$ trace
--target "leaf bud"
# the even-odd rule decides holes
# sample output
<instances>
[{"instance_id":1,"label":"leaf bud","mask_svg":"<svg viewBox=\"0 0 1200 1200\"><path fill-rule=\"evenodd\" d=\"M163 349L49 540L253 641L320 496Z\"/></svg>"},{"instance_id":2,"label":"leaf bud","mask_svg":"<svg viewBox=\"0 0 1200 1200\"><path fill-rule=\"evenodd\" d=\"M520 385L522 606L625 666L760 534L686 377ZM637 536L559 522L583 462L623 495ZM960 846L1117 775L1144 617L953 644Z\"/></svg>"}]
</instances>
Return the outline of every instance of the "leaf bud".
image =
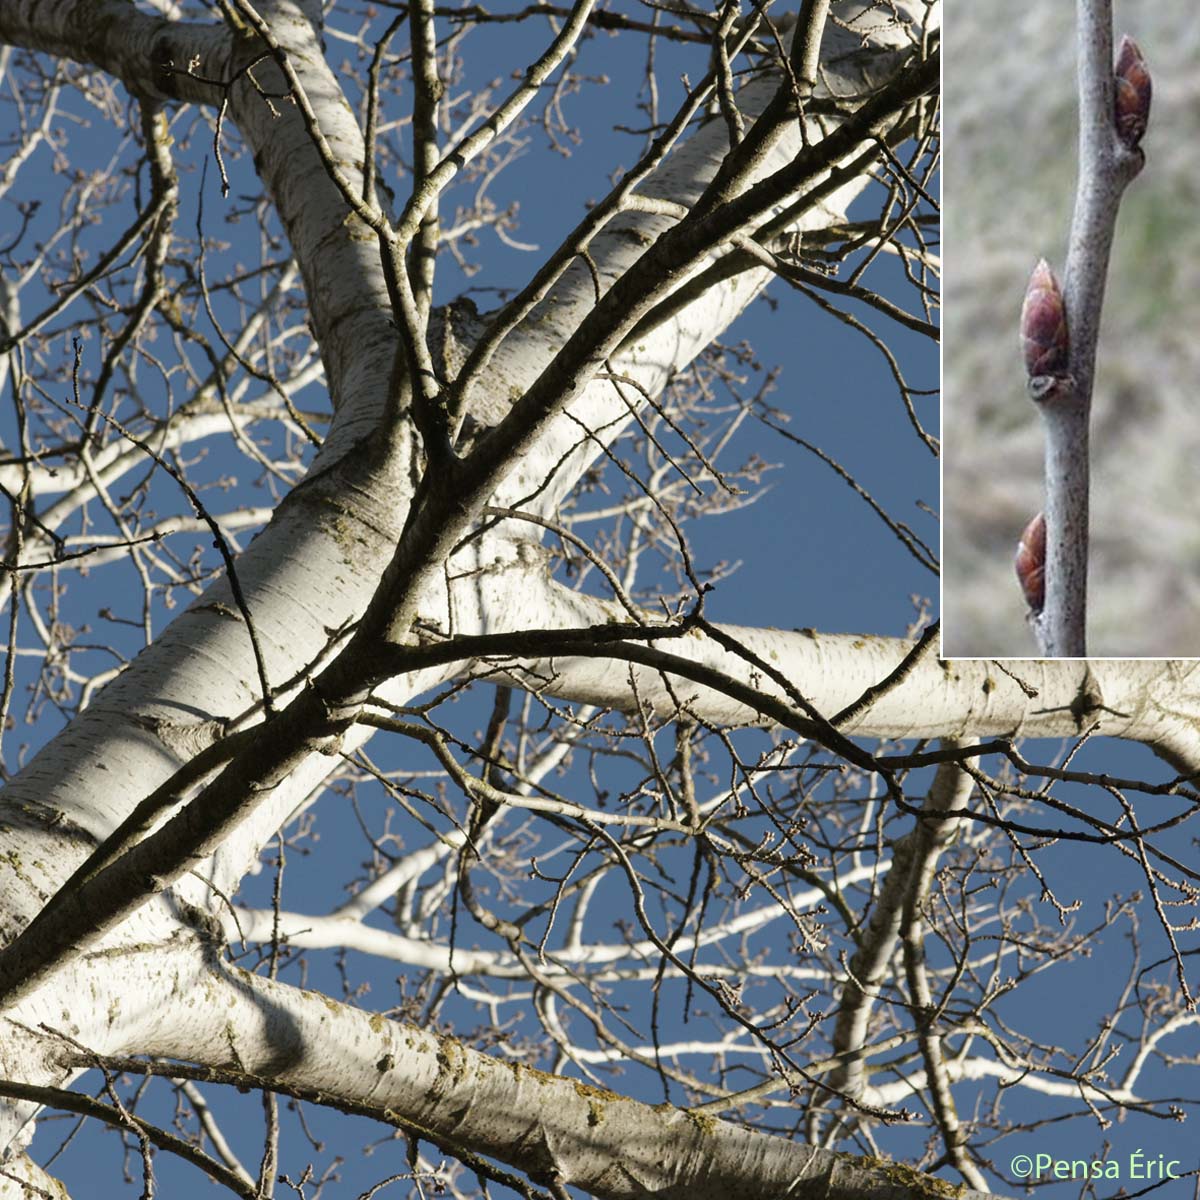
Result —
<instances>
[{"instance_id":1,"label":"leaf bud","mask_svg":"<svg viewBox=\"0 0 1200 1200\"><path fill-rule=\"evenodd\" d=\"M1039 512L1026 526L1020 537L1014 563L1017 576L1029 609L1035 614L1040 613L1044 606L1045 589L1044 578L1046 547L1046 528L1044 514Z\"/></svg>"},{"instance_id":2,"label":"leaf bud","mask_svg":"<svg viewBox=\"0 0 1200 1200\"><path fill-rule=\"evenodd\" d=\"M1021 316L1021 337L1026 369L1031 381L1040 377L1064 377L1068 371L1069 345L1064 300L1057 281L1047 262L1040 258L1031 276L1024 299Z\"/></svg>"},{"instance_id":3,"label":"leaf bud","mask_svg":"<svg viewBox=\"0 0 1200 1200\"><path fill-rule=\"evenodd\" d=\"M1129 150L1137 148L1147 128L1152 93L1151 78L1143 55L1135 41L1125 34L1119 45L1115 70L1115 123L1118 135Z\"/></svg>"}]
</instances>

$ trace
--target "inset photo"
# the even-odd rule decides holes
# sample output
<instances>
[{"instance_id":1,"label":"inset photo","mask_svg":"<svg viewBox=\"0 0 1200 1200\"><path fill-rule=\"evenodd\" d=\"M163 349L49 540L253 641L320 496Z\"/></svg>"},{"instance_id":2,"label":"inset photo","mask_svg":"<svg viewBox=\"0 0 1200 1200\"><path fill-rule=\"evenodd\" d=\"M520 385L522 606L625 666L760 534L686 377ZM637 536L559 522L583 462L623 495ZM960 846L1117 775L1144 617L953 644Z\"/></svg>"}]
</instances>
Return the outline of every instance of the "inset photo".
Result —
<instances>
[{"instance_id":1,"label":"inset photo","mask_svg":"<svg viewBox=\"0 0 1200 1200\"><path fill-rule=\"evenodd\" d=\"M1200 9L1182 0L1155 5L1116 0L1111 25L1097 15L1105 7L1010 0L1000 21L993 6L956 2L946 10L944 75L945 149L943 229L947 294L943 352L943 656L956 658L1147 657L1188 658L1200 656L1200 524L1195 497L1200 475L1200 224L1195 220L1200 192Z\"/></svg>"}]
</instances>

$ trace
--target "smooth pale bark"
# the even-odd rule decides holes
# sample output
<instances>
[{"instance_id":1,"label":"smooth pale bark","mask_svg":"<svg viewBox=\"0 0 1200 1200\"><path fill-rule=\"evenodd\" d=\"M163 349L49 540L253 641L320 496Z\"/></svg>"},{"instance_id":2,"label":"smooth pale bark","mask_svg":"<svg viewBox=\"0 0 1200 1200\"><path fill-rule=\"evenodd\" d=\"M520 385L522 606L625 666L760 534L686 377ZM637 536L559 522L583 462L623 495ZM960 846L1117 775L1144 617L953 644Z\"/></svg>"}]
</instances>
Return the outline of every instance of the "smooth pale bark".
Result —
<instances>
[{"instance_id":1,"label":"smooth pale bark","mask_svg":"<svg viewBox=\"0 0 1200 1200\"><path fill-rule=\"evenodd\" d=\"M4 1200L71 1200L62 1183L49 1175L27 1155L20 1154L0 1164L0 1197Z\"/></svg>"},{"instance_id":2,"label":"smooth pale bark","mask_svg":"<svg viewBox=\"0 0 1200 1200\"><path fill-rule=\"evenodd\" d=\"M1080 661L1018 660L999 664L986 660L939 660L931 648L898 683L838 727L842 733L871 738L1002 737L1075 737L1098 722L1100 734L1144 743L1184 773L1200 770L1200 665L1193 661L1119 660ZM720 629L736 638L759 659L781 672L815 708L831 719L892 676L914 649L914 643L895 638L721 625ZM610 658L562 656L547 660L529 659L527 665L539 678L552 680L546 691L561 698L620 709L629 704L630 683L626 669L614 670ZM675 711L675 698L687 701L699 717L718 723L762 723L762 711L706 685L668 673L669 685L654 667L630 664L638 697L661 714ZM570 592L547 581L539 598L526 591L531 619L525 627L580 628L628 619L616 604ZM780 701L787 694L753 665L698 631L659 643L661 651L717 671Z\"/></svg>"},{"instance_id":3,"label":"smooth pale bark","mask_svg":"<svg viewBox=\"0 0 1200 1200\"><path fill-rule=\"evenodd\" d=\"M416 1027L387 1021L319 994L281 985L230 967L218 966L193 982L178 980L186 998L169 1019L145 1026L139 1048L152 1055L198 1059L222 1068L229 1083L246 1076L272 1077L282 1089L356 1111L368 1110L419 1131L445 1151L460 1147L500 1159L540 1180L554 1180L612 1200L633 1200L648 1193L670 1200L770 1199L783 1193L801 1200L898 1200L902 1197L951 1196L975 1200L984 1193L954 1188L889 1162L819 1150L665 1105L650 1106L585 1084L498 1060Z\"/></svg>"},{"instance_id":4,"label":"smooth pale bark","mask_svg":"<svg viewBox=\"0 0 1200 1200\"><path fill-rule=\"evenodd\" d=\"M291 947L324 948L343 946L436 971L504 978L528 978L528 972L511 953L454 948L452 953L448 942L412 938L360 923L357 917L335 913L328 916L283 912L278 919L279 934ZM659 951L649 940L613 943L591 942L572 947L552 947L541 969L544 979L568 978L577 968L589 968L589 977L610 977L602 968L611 963L611 978L678 976L676 967L647 966L654 962ZM684 956L696 948L751 934L789 916L775 904L740 912L736 917L709 926L699 936L683 935L674 940L673 951ZM240 909L226 923L227 936L244 936L247 941L269 943L277 923L274 911ZM887 875L889 862L876 862L840 873L837 881L840 889ZM792 912L804 912L823 904L828 893L812 888L796 891L788 898ZM826 978L824 968L782 967L772 964L762 972L799 979ZM452 834L430 849L443 850L446 841L459 846L463 839ZM738 970L752 975L760 968L739 966ZM712 965L705 970L719 975L721 969Z\"/></svg>"},{"instance_id":5,"label":"smooth pale bark","mask_svg":"<svg viewBox=\"0 0 1200 1200\"><path fill-rule=\"evenodd\" d=\"M238 1055L248 1067L272 1066L286 1053L293 1062L276 1073L328 1095L362 1096L440 1137L495 1155L541 1179L558 1175L564 1184L617 1200L653 1193L667 1200L721 1200L734 1194L747 1200L779 1196L838 1198L946 1194L937 1185L898 1168L755 1133L666 1106L648 1106L581 1083L510 1065L415 1028L381 1023L371 1015L250 976L228 973L217 984L216 1004L203 1005L201 1015L223 1008L239 1028ZM332 1043L344 1051L337 1059L310 1051ZM969 1200L980 1193L955 1192Z\"/></svg>"}]
</instances>

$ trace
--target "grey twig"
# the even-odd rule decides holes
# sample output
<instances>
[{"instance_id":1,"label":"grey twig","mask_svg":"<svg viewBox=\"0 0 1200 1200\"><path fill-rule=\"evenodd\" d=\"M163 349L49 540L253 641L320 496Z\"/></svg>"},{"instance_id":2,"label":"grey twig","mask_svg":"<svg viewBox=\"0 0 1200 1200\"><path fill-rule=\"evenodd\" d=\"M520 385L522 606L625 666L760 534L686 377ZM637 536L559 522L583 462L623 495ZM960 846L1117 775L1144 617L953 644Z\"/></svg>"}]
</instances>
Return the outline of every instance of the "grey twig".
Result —
<instances>
[{"instance_id":1,"label":"grey twig","mask_svg":"<svg viewBox=\"0 0 1200 1200\"><path fill-rule=\"evenodd\" d=\"M1144 164L1144 156L1138 145L1149 104L1149 79L1136 46L1128 40L1122 43L1122 64L1131 46L1145 87L1131 98L1123 94L1121 103L1140 109L1140 125L1135 114L1123 115L1118 108L1114 66L1111 0L1077 0L1079 119L1079 171L1062 292L1069 349L1065 371L1043 375L1031 372L1030 387L1045 424L1046 547L1044 609L1034 622L1042 652L1046 657L1083 657L1086 653L1085 629L1088 555L1089 423L1098 333L1110 251L1122 193Z\"/></svg>"}]
</instances>

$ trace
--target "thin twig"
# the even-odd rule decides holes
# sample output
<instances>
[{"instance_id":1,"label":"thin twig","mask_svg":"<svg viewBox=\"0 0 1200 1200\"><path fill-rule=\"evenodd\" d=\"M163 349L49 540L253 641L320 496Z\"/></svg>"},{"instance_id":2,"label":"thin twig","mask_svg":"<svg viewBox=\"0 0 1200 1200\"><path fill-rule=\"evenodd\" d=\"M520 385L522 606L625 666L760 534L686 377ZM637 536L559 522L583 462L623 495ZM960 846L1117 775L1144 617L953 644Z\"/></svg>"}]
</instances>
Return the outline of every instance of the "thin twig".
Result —
<instances>
[{"instance_id":1,"label":"thin twig","mask_svg":"<svg viewBox=\"0 0 1200 1200\"><path fill-rule=\"evenodd\" d=\"M1077 0L1078 80L1080 103L1078 180L1063 289L1070 349L1068 374L1045 394L1035 395L1045 428L1046 541L1045 608L1036 626L1042 650L1047 657L1083 657L1086 653L1085 629L1088 552L1089 457L1088 437L1097 339L1110 251L1122 192L1145 163L1142 152L1119 137L1114 118L1112 0Z\"/></svg>"}]
</instances>

